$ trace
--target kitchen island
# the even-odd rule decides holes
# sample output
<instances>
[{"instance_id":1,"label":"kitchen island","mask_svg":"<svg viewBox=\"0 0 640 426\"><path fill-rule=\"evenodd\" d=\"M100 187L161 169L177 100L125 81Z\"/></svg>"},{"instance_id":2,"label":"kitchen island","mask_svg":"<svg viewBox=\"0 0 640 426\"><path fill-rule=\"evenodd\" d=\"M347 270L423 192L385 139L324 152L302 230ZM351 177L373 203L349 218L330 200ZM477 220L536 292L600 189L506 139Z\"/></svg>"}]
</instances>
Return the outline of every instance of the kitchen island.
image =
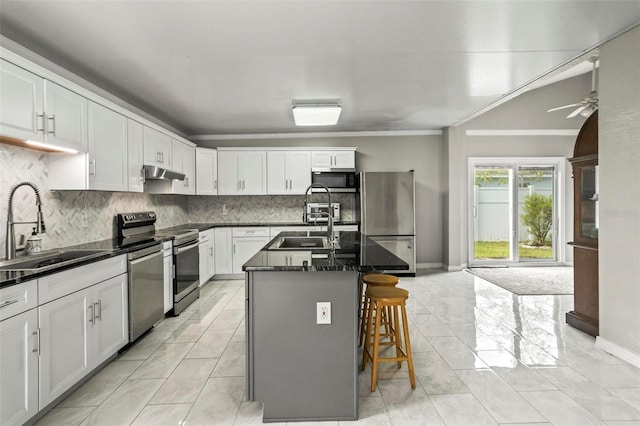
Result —
<instances>
[{"instance_id":1,"label":"kitchen island","mask_svg":"<svg viewBox=\"0 0 640 426\"><path fill-rule=\"evenodd\" d=\"M409 269L407 264L360 232L338 232L335 248L322 239L326 234L322 232L282 232L242 266L246 276L247 387L247 400L263 402L263 421L268 422L338 420L356 420L358 416L358 312L360 299L359 274L373 271Z\"/></svg>"}]
</instances>

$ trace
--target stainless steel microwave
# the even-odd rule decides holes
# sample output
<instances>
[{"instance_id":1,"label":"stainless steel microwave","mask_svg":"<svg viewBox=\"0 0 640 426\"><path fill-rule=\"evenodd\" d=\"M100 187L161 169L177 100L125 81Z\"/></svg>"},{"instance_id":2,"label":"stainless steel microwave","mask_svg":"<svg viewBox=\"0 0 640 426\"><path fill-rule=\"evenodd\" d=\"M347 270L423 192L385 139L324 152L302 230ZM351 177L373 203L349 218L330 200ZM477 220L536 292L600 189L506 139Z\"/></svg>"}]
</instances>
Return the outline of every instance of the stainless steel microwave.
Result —
<instances>
[{"instance_id":1,"label":"stainless steel microwave","mask_svg":"<svg viewBox=\"0 0 640 426\"><path fill-rule=\"evenodd\" d=\"M353 170L341 170L343 171L334 170L332 171L312 171L312 183L317 184L321 184L329 188L331 192L358 192L359 184L359 177L357 172Z\"/></svg>"}]
</instances>

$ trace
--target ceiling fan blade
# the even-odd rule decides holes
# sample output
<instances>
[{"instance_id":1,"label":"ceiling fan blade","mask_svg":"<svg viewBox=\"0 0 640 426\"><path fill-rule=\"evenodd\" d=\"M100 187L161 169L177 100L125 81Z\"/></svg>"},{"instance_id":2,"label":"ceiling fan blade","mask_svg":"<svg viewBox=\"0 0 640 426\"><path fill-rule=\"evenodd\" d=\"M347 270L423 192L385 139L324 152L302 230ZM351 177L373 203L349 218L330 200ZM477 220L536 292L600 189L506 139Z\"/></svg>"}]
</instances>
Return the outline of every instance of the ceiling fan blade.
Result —
<instances>
[{"instance_id":1,"label":"ceiling fan blade","mask_svg":"<svg viewBox=\"0 0 640 426\"><path fill-rule=\"evenodd\" d=\"M587 105L583 105L578 108L566 117L568 118L572 118L576 116L581 112L590 106L588 105L590 104L585 104Z\"/></svg>"},{"instance_id":2,"label":"ceiling fan blade","mask_svg":"<svg viewBox=\"0 0 640 426\"><path fill-rule=\"evenodd\" d=\"M556 111L562 109L578 106L583 105L580 103L575 103L573 104L562 106L547 110L547 112L551 112Z\"/></svg>"}]
</instances>

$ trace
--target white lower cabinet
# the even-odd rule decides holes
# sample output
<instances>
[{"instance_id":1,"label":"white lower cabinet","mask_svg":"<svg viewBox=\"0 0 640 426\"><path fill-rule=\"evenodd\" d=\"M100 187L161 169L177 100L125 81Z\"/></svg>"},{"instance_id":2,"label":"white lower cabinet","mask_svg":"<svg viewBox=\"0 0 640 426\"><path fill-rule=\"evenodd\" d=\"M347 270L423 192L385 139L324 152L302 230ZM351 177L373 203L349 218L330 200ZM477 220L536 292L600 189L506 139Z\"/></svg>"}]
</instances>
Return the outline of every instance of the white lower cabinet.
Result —
<instances>
[{"instance_id":1,"label":"white lower cabinet","mask_svg":"<svg viewBox=\"0 0 640 426\"><path fill-rule=\"evenodd\" d=\"M243 227L241 228L233 228L232 232L233 238L233 250L232 254L233 274L243 274L242 266L262 248L269 242L269 227Z\"/></svg>"},{"instance_id":2,"label":"white lower cabinet","mask_svg":"<svg viewBox=\"0 0 640 426\"><path fill-rule=\"evenodd\" d=\"M38 352L37 329L37 309L32 309L4 320L0 322L0 424L5 426L22 425L38 412Z\"/></svg>"},{"instance_id":3,"label":"white lower cabinet","mask_svg":"<svg viewBox=\"0 0 640 426\"><path fill-rule=\"evenodd\" d=\"M43 408L63 393L84 376L116 352L128 342L128 323L127 274L123 274L42 305L38 309L40 336L40 376L39 393L40 407Z\"/></svg>"},{"instance_id":4,"label":"white lower cabinet","mask_svg":"<svg viewBox=\"0 0 640 426\"><path fill-rule=\"evenodd\" d=\"M172 241L163 242L163 270L164 292L164 312L165 314L173 308L173 269Z\"/></svg>"},{"instance_id":5,"label":"white lower cabinet","mask_svg":"<svg viewBox=\"0 0 640 426\"><path fill-rule=\"evenodd\" d=\"M215 270L215 274L229 274L233 273L232 253L233 251L232 228L228 227L223 228L215 228L214 233L214 248Z\"/></svg>"},{"instance_id":6,"label":"white lower cabinet","mask_svg":"<svg viewBox=\"0 0 640 426\"><path fill-rule=\"evenodd\" d=\"M214 256L215 237L213 228L200 232L199 259L199 269L200 285L205 284L208 280L212 278L215 273L215 254Z\"/></svg>"}]
</instances>

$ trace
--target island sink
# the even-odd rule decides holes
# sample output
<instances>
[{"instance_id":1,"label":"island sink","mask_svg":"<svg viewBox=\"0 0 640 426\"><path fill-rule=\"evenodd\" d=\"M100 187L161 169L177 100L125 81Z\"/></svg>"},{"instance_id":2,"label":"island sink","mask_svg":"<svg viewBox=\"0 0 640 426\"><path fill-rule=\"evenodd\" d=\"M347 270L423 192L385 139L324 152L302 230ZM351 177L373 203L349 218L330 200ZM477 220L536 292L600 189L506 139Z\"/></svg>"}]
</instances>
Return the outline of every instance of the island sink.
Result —
<instances>
[{"instance_id":1,"label":"island sink","mask_svg":"<svg viewBox=\"0 0 640 426\"><path fill-rule=\"evenodd\" d=\"M298 249L302 250L317 249L330 249L331 247L329 240L326 236L289 236L287 237L281 237L276 239L268 248L270 250L294 250Z\"/></svg>"}]
</instances>

